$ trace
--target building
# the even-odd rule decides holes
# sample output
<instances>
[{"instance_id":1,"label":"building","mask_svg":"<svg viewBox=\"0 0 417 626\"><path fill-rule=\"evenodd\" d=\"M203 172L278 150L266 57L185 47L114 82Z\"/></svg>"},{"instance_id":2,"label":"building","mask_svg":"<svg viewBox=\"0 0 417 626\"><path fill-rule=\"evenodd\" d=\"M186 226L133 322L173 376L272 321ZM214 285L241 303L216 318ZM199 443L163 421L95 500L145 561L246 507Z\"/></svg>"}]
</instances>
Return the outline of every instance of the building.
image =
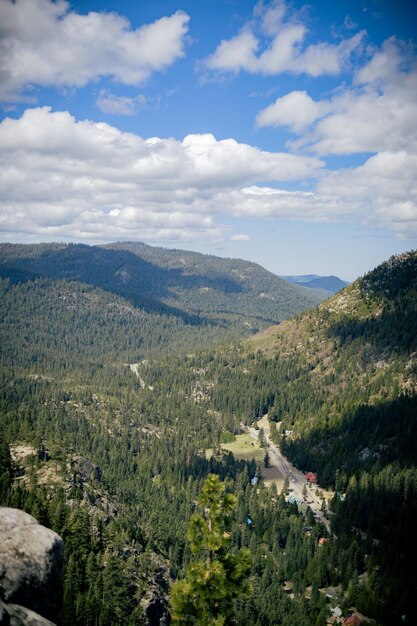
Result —
<instances>
[{"instance_id":1,"label":"building","mask_svg":"<svg viewBox=\"0 0 417 626\"><path fill-rule=\"evenodd\" d=\"M361 623L362 625L362 618L358 616L360 615L354 614L347 618L346 618L344 622L345 626L360 626Z\"/></svg>"},{"instance_id":2,"label":"building","mask_svg":"<svg viewBox=\"0 0 417 626\"><path fill-rule=\"evenodd\" d=\"M306 475L307 481L313 484L316 484L317 482L317 477L316 473L312 472L307 472Z\"/></svg>"}]
</instances>

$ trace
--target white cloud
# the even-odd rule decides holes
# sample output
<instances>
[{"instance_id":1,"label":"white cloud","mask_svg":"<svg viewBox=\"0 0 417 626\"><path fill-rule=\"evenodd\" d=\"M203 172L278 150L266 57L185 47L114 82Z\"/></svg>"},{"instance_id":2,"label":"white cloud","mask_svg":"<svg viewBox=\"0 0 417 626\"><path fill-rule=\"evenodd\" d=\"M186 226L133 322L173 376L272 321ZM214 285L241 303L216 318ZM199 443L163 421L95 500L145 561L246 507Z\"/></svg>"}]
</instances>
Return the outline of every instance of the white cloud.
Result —
<instances>
[{"instance_id":1,"label":"white cloud","mask_svg":"<svg viewBox=\"0 0 417 626\"><path fill-rule=\"evenodd\" d=\"M416 183L417 163L417 152L395 151L397 152L381 152L371 157L361 166L328 174L318 184L318 192L325 195L338 196L351 202L362 216L362 221L366 224L377 224L406 236L417 236L417 187Z\"/></svg>"},{"instance_id":2,"label":"white cloud","mask_svg":"<svg viewBox=\"0 0 417 626\"><path fill-rule=\"evenodd\" d=\"M276 34L284 19L286 11L286 7L284 1L275 1L266 6L262 1L256 4L254 10L254 16L260 18L262 30L265 34L272 36Z\"/></svg>"},{"instance_id":3,"label":"white cloud","mask_svg":"<svg viewBox=\"0 0 417 626\"><path fill-rule=\"evenodd\" d=\"M82 15L70 10L68 2L61 0L54 2L50 0L1 0L0 5L0 99L11 101L21 98L23 92L37 85L71 86L80 87L93 80L106 76L125 84L138 85L154 72L162 70L184 55L184 39L188 29L189 16L180 11L133 30L125 18L115 13L104 13L92 12Z\"/></svg>"},{"instance_id":4,"label":"white cloud","mask_svg":"<svg viewBox=\"0 0 417 626\"><path fill-rule=\"evenodd\" d=\"M296 133L303 132L302 136L288 145L297 150L303 148L322 156L331 154L342 155L382 151L415 150L417 140L417 60L394 39L388 39L365 66L359 69L354 76L354 84L338 91L329 97L315 102L306 92L292 92L278 99L272 104L258 113L257 122L259 126L272 126L287 125Z\"/></svg>"},{"instance_id":5,"label":"white cloud","mask_svg":"<svg viewBox=\"0 0 417 626\"><path fill-rule=\"evenodd\" d=\"M348 15L346 15L343 23L343 27L347 30L355 30L358 28L358 24Z\"/></svg>"},{"instance_id":6,"label":"white cloud","mask_svg":"<svg viewBox=\"0 0 417 626\"><path fill-rule=\"evenodd\" d=\"M248 241L251 239L249 235L245 234L237 234L229 237L229 240L232 241Z\"/></svg>"},{"instance_id":7,"label":"white cloud","mask_svg":"<svg viewBox=\"0 0 417 626\"><path fill-rule=\"evenodd\" d=\"M417 237L417 190L414 182L417 163L417 158L405 166L405 155L392 155L378 155L378 160L384 160L385 169L381 169L381 163L371 159L363 166L351 170L347 169L334 173L329 173L320 180L315 190L310 192L292 191L254 185L232 191L226 195L218 193L217 202L227 202L230 213L235 217L259 219L289 220L320 223L328 222L362 224L363 226L381 228L403 237ZM401 171L400 177L395 177Z\"/></svg>"},{"instance_id":8,"label":"white cloud","mask_svg":"<svg viewBox=\"0 0 417 626\"><path fill-rule=\"evenodd\" d=\"M19 119L6 118L0 125L0 176L1 200L0 231L12 233L30 233L46 236L100 239L135 237L146 239L164 238L183 239L199 233L210 237L219 236L219 227L214 220L215 216L228 212L234 190L266 180L290 181L316 176L322 165L318 159L282 153L269 153L231 139L218 141L211 135L188 135L183 141L156 138L144 139L134 134L122 132L107 124L88 121L77 122L68 112L53 112L47 107L27 110Z\"/></svg>"},{"instance_id":9,"label":"white cloud","mask_svg":"<svg viewBox=\"0 0 417 626\"><path fill-rule=\"evenodd\" d=\"M217 71L237 73L242 70L252 73L259 73L265 75L274 75L285 72L296 74L304 73L314 76L339 74L348 61L352 53L359 48L365 36L364 30L337 44L330 44L322 42L306 45L305 41L309 30L299 20L291 19L284 21L286 7L283 0L277 0L266 7L261 2L255 7L253 23L245 25L243 30L231 39L222 41L214 52L204 62L206 68ZM256 29L260 31L259 37L255 33Z\"/></svg>"},{"instance_id":10,"label":"white cloud","mask_svg":"<svg viewBox=\"0 0 417 626\"><path fill-rule=\"evenodd\" d=\"M365 152L415 150L417 141L417 59L401 53L401 45L392 39L384 43L381 51L376 52L370 62L358 71L355 77L356 86L337 95L330 101L331 115L320 121L312 131L310 142L314 151L320 154L351 154Z\"/></svg>"},{"instance_id":11,"label":"white cloud","mask_svg":"<svg viewBox=\"0 0 417 626\"><path fill-rule=\"evenodd\" d=\"M319 222L338 221L347 221L357 214L352 204L346 202L334 195L327 195L315 192L291 191L269 187L252 185L232 192L229 200L231 213L236 217L250 217L260 219L289 219L299 221Z\"/></svg>"},{"instance_id":12,"label":"white cloud","mask_svg":"<svg viewBox=\"0 0 417 626\"><path fill-rule=\"evenodd\" d=\"M146 105L147 99L145 95L141 94L135 97L118 96L106 90L102 90L96 102L97 106L102 112L113 115L124 116L134 116L138 111L138 109Z\"/></svg>"},{"instance_id":13,"label":"white cloud","mask_svg":"<svg viewBox=\"0 0 417 626\"><path fill-rule=\"evenodd\" d=\"M219 45L215 52L206 62L207 67L211 69L218 69L226 71L236 72L244 68L250 71L256 71L256 60L255 53L258 47L259 43L253 33L248 30L244 30L233 38L229 40L223 40Z\"/></svg>"},{"instance_id":14,"label":"white cloud","mask_svg":"<svg viewBox=\"0 0 417 626\"><path fill-rule=\"evenodd\" d=\"M381 49L376 51L369 62L357 72L355 79L356 84L364 84L371 83L376 84L381 82L388 83L395 82L396 77L401 75L401 70L405 69L406 65L413 63L413 50L408 48L403 42L399 41L393 36L384 42Z\"/></svg>"},{"instance_id":15,"label":"white cloud","mask_svg":"<svg viewBox=\"0 0 417 626\"><path fill-rule=\"evenodd\" d=\"M256 123L258 127L275 126L288 126L296 132L300 132L319 118L324 116L329 108L327 102L316 102L304 91L294 91L279 98L275 102L259 112L256 119Z\"/></svg>"},{"instance_id":16,"label":"white cloud","mask_svg":"<svg viewBox=\"0 0 417 626\"><path fill-rule=\"evenodd\" d=\"M321 172L321 162L314 158L288 154L266 152L231 139L219 141L211 135L188 135L183 141L156 138L144 139L134 134L122 132L107 124L88 121L76 122L68 112L51 112L47 107L27 110L20 119L5 119L0 125L0 178L1 198L0 229L5 237L68 238L95 241L134 238L151 241L188 241L199 237L213 240L223 235L222 215L259 219L280 219L316 222L331 221L360 223L387 228L405 236L417 233L417 188L415 184L417 156L405 151L382 152L368 159L363 166L331 172ZM298 181L301 186L306 178L318 175L317 187L310 191L289 191L261 184L266 179L273 182ZM248 240L246 234L231 235L233 241Z\"/></svg>"},{"instance_id":17,"label":"white cloud","mask_svg":"<svg viewBox=\"0 0 417 626\"><path fill-rule=\"evenodd\" d=\"M292 92L278 99L257 115L258 126L287 126L301 137L289 143L290 148L307 151L321 156L340 155L371 154L362 165L323 173L316 187L314 197L320 204L318 216L336 216L348 207L347 215L363 223L386 228L404 236L417 235L417 188L416 184L417 162L417 59L406 45L391 38L386 41L354 75L352 84L316 102L305 92ZM297 196L292 198L301 214L306 216L316 203ZM279 196L273 194L273 202L269 203L270 211L279 214ZM332 199L338 198L337 205L332 206Z\"/></svg>"}]
</instances>

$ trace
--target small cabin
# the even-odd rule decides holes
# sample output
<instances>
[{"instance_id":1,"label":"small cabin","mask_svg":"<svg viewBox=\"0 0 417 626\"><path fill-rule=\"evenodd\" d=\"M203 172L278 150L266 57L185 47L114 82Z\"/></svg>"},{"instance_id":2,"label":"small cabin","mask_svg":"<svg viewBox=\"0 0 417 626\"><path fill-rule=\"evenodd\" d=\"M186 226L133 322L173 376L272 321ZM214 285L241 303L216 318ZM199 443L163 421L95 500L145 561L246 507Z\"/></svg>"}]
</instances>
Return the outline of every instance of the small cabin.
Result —
<instances>
[{"instance_id":1,"label":"small cabin","mask_svg":"<svg viewBox=\"0 0 417 626\"><path fill-rule=\"evenodd\" d=\"M362 625L362 619L359 615L355 614L354 614L347 618L346 618L344 622L345 626L360 626L361 623Z\"/></svg>"},{"instance_id":2,"label":"small cabin","mask_svg":"<svg viewBox=\"0 0 417 626\"><path fill-rule=\"evenodd\" d=\"M316 484L317 482L317 477L316 473L312 472L307 472L306 475L307 481L313 484Z\"/></svg>"}]
</instances>

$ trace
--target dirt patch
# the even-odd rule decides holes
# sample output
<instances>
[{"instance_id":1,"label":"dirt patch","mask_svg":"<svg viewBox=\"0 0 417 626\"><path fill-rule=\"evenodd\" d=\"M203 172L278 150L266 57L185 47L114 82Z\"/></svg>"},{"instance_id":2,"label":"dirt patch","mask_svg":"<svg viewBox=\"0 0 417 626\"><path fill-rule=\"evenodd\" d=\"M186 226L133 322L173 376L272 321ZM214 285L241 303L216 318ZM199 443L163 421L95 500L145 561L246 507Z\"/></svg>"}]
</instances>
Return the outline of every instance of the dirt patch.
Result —
<instances>
[{"instance_id":1,"label":"dirt patch","mask_svg":"<svg viewBox=\"0 0 417 626\"><path fill-rule=\"evenodd\" d=\"M37 454L37 451L32 446L25 444L18 444L16 445L11 445L10 448L11 457L14 464L20 467L27 464L27 458Z\"/></svg>"},{"instance_id":2,"label":"dirt patch","mask_svg":"<svg viewBox=\"0 0 417 626\"><path fill-rule=\"evenodd\" d=\"M64 481L62 474L62 470L60 466L56 461L49 459L48 461L36 462L36 466L33 466L31 460L34 457L38 458L38 452L34 447L28 444L16 444L10 446L10 450L14 469L14 479L16 483L19 482L29 485L30 481L30 468L32 467L32 472L35 467L37 484L52 485L62 485Z\"/></svg>"},{"instance_id":3,"label":"dirt patch","mask_svg":"<svg viewBox=\"0 0 417 626\"><path fill-rule=\"evenodd\" d=\"M264 480L265 485L269 486L275 482L279 493L282 489L284 484L284 477L278 469L277 467L273 466L267 468L261 463L260 467L262 479Z\"/></svg>"},{"instance_id":4,"label":"dirt patch","mask_svg":"<svg viewBox=\"0 0 417 626\"><path fill-rule=\"evenodd\" d=\"M53 461L49 461L48 464L43 464L37 472L37 478L38 484L51 485L62 485L64 482L62 474L60 474L60 469L57 463Z\"/></svg>"}]
</instances>

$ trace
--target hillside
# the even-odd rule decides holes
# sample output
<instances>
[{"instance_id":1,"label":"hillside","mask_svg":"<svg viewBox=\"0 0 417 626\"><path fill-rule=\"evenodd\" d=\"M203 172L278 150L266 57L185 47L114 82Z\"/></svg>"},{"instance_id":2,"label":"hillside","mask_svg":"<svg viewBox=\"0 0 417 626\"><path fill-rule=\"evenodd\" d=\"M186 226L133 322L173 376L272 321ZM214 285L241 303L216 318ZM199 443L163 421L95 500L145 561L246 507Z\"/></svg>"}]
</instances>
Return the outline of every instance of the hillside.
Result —
<instances>
[{"instance_id":1,"label":"hillside","mask_svg":"<svg viewBox=\"0 0 417 626\"><path fill-rule=\"evenodd\" d=\"M380 401L396 399L400 394L416 394L417 302L417 253L411 252L391 259L360 279L313 310L284 323L276 328L272 327L248 340L245 347L269 358L277 358L281 366L288 365L294 368L297 380L304 379L316 398L321 396L325 402L313 419L308 409L300 413L294 408L290 423L299 425L303 435L320 424L330 426L340 418L343 405L351 406L359 403L376 404ZM285 421L288 416L276 406L276 416ZM308 405L308 398L304 393L303 402Z\"/></svg>"},{"instance_id":2,"label":"hillside","mask_svg":"<svg viewBox=\"0 0 417 626\"><path fill-rule=\"evenodd\" d=\"M223 321L238 316L246 319L248 327L258 319L260 323L279 321L318 303L322 298L308 290L291 285L256 264L236 259L227 259L190 252L157 248L138 243L118 243L105 246L88 246L79 244L0 245L0 274L19 280L36 277L72 280L95 286L128 299L135 305L148 311L183 317L187 322L193 321L193 315L206 316Z\"/></svg>"},{"instance_id":3,"label":"hillside","mask_svg":"<svg viewBox=\"0 0 417 626\"><path fill-rule=\"evenodd\" d=\"M170 352L184 352L192 346L207 346L249 333L237 320L229 320L227 325L187 315L153 311L109 291L72 280L39 278L16 283L8 279L0 280L0 351L3 364L10 366L29 366L43 372L51 372L62 369L83 369L89 375L93 369L110 363L120 365L124 362L136 362L149 355Z\"/></svg>"},{"instance_id":4,"label":"hillside","mask_svg":"<svg viewBox=\"0 0 417 626\"><path fill-rule=\"evenodd\" d=\"M75 354L78 363L135 362L151 354L187 351L250 335L273 322L277 322L318 302L321 298L310 291L289 284L253 263L173 250L165 250L140 244L118 244L102 247L67 244L16 245L0 243L0 307L1 311L0 334L3 358L10 364L36 363L38 367L55 368L60 362L73 369Z\"/></svg>"},{"instance_id":5,"label":"hillside","mask_svg":"<svg viewBox=\"0 0 417 626\"><path fill-rule=\"evenodd\" d=\"M314 309L266 330L236 346L225 346L207 355L198 354L174 369L167 363L154 369L153 382L163 379L162 389L172 389L175 380L198 394L200 408L217 417L223 430L238 432L240 422L252 423L267 412L274 438L289 459L302 470L316 472L320 485L333 487L337 493L331 504L331 525L337 539L327 557L335 563L320 580L341 581L359 609L382 624L400 623L400 611L415 620L414 592L417 581L415 570L417 542L414 530L417 511L417 252L411 252L391 259ZM344 550L349 550L350 565L337 565ZM301 575L309 581L306 571Z\"/></svg>"},{"instance_id":6,"label":"hillside","mask_svg":"<svg viewBox=\"0 0 417 626\"><path fill-rule=\"evenodd\" d=\"M414 530L417 508L417 252L411 252L391 259L311 311L261 333L242 344L240 353L232 354L225 366L224 355L212 366L206 377L213 382L213 407L231 420L234 414L249 422L267 412L276 432L275 438L286 455L302 470L316 472L320 484L333 486L337 492L333 507L332 525L342 545L351 545L353 540L366 563L373 564L357 601L364 611L384 623L397 623L396 607L402 604L404 614L414 613L415 565L417 546Z\"/></svg>"}]
</instances>

